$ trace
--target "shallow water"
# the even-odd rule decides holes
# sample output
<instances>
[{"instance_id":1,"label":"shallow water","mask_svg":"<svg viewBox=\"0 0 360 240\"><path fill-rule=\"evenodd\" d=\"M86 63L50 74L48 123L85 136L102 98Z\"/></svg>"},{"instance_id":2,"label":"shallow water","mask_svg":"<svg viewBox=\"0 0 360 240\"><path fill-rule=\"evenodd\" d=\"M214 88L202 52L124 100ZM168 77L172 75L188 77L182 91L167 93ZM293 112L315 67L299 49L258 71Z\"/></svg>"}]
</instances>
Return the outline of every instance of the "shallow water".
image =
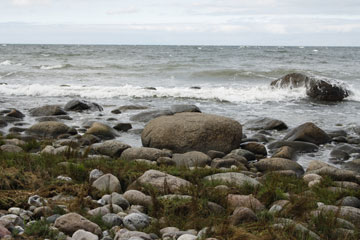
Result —
<instances>
[{"instance_id":1,"label":"shallow water","mask_svg":"<svg viewBox=\"0 0 360 240\"><path fill-rule=\"evenodd\" d=\"M236 46L232 47L188 46L89 46L67 45L0 45L0 109L14 107L26 113L28 109L47 104L64 104L73 98L81 98L96 102L104 106L104 112L82 113L70 113L74 120L65 123L79 127L84 120L96 118L105 122L109 117L116 117L121 122L128 122L130 116L140 111L131 111L118 115L111 114L111 110L121 105L138 104L147 106L151 109L164 109L174 104L195 104L204 112L231 117L242 123L258 117L272 117L282 120L291 127L310 121L327 130L340 129L349 129L358 124L360 104L360 48L346 47L256 47ZM340 80L352 91L352 95L345 101L333 104L313 103L306 98L305 89L274 89L269 86L271 81L291 72L301 72L310 76ZM313 156L303 155L298 161L305 166L309 160L315 159L328 160L328 150L323 150ZM132 133L121 134L120 139L134 146L141 145L140 136ZM133 122L134 128L142 128L145 124ZM28 117L24 121L31 123L36 120ZM155 87L156 91L144 87ZM280 138L283 133L275 133ZM112 126L116 122L107 122ZM190 89L195 86L201 89Z\"/></svg>"}]
</instances>

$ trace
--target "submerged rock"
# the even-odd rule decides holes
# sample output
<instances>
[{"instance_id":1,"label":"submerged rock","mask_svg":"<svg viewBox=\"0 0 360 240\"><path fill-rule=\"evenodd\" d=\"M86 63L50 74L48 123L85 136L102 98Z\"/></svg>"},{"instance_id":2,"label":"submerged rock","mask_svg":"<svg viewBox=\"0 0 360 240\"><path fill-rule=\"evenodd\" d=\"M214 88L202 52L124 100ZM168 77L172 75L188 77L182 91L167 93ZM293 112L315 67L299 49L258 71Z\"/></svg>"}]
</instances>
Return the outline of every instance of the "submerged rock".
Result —
<instances>
[{"instance_id":1,"label":"submerged rock","mask_svg":"<svg viewBox=\"0 0 360 240\"><path fill-rule=\"evenodd\" d=\"M182 153L190 151L198 151L206 153L210 150L214 150L224 152L229 152L239 146L242 138L242 127L240 123L232 119L215 115L199 113L181 113L171 116L164 116L153 120L147 124L142 133L141 138L144 147L153 147L161 149L169 149L177 153Z\"/></svg>"},{"instance_id":2,"label":"submerged rock","mask_svg":"<svg viewBox=\"0 0 360 240\"><path fill-rule=\"evenodd\" d=\"M245 123L245 127L250 130L283 130L288 128L288 127L283 121L271 118L265 117L264 118L260 118L249 121Z\"/></svg>"},{"instance_id":3,"label":"submerged rock","mask_svg":"<svg viewBox=\"0 0 360 240\"><path fill-rule=\"evenodd\" d=\"M30 109L29 111L32 116L48 116L61 115L65 115L67 114L60 106L56 105L46 105L44 106Z\"/></svg>"},{"instance_id":4,"label":"submerged rock","mask_svg":"<svg viewBox=\"0 0 360 240\"><path fill-rule=\"evenodd\" d=\"M157 118L161 116L171 115L175 114L170 110L155 110L151 111L148 111L139 113L131 117L130 118L131 121L146 122L147 122L155 118Z\"/></svg>"},{"instance_id":5,"label":"submerged rock","mask_svg":"<svg viewBox=\"0 0 360 240\"><path fill-rule=\"evenodd\" d=\"M66 111L76 111L80 112L86 110L99 111L103 111L103 109L99 104L90 102L84 100L80 100L76 99L78 100L72 100L67 103L64 108L65 108Z\"/></svg>"}]
</instances>

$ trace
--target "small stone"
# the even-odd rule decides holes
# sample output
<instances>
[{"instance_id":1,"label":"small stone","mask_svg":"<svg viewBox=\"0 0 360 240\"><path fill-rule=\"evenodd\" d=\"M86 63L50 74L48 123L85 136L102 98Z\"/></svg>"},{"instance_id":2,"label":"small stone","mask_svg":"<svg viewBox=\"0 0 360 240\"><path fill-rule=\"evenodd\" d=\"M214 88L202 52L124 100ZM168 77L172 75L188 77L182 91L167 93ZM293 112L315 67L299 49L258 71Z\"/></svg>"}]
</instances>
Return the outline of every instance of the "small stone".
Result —
<instances>
[{"instance_id":1,"label":"small stone","mask_svg":"<svg viewBox=\"0 0 360 240\"><path fill-rule=\"evenodd\" d=\"M119 181L118 178L111 174L106 174L96 179L92 184L92 186L101 192L105 192L109 193L116 192L121 192L121 186Z\"/></svg>"},{"instance_id":2,"label":"small stone","mask_svg":"<svg viewBox=\"0 0 360 240\"><path fill-rule=\"evenodd\" d=\"M104 174L101 170L95 169L93 169L89 174L89 179L90 183L91 183L100 177L104 175Z\"/></svg>"},{"instance_id":3,"label":"small stone","mask_svg":"<svg viewBox=\"0 0 360 240\"><path fill-rule=\"evenodd\" d=\"M132 125L129 123L119 123L112 128L116 129L117 131L121 131L126 132L131 129L132 129Z\"/></svg>"},{"instance_id":4,"label":"small stone","mask_svg":"<svg viewBox=\"0 0 360 240\"><path fill-rule=\"evenodd\" d=\"M102 216L102 218L103 222L111 226L111 227L115 226L119 226L123 223L122 218L118 215L113 213L109 213Z\"/></svg>"},{"instance_id":5,"label":"small stone","mask_svg":"<svg viewBox=\"0 0 360 240\"><path fill-rule=\"evenodd\" d=\"M140 230L147 227L150 223L150 218L146 214L136 213L132 213L128 215L123 219L123 222L126 228L130 230Z\"/></svg>"},{"instance_id":6,"label":"small stone","mask_svg":"<svg viewBox=\"0 0 360 240\"><path fill-rule=\"evenodd\" d=\"M99 239L98 236L90 232L82 230L83 229L81 229L77 230L72 236L72 239L75 240L97 240Z\"/></svg>"}]
</instances>

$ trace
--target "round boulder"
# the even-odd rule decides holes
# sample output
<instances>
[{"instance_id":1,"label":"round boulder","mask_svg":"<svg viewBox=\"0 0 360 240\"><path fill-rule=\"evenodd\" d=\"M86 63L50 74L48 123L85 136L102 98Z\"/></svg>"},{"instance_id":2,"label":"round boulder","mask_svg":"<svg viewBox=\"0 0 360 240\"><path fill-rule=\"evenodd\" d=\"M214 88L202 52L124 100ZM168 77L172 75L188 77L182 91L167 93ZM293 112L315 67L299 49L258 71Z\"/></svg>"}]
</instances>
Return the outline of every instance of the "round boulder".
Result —
<instances>
[{"instance_id":1,"label":"round boulder","mask_svg":"<svg viewBox=\"0 0 360 240\"><path fill-rule=\"evenodd\" d=\"M70 129L71 128L62 123L54 121L47 121L43 122L40 122L35 124L28 129L26 130L28 134L33 135L35 135L41 137L51 137L55 138L60 135L63 134L67 133Z\"/></svg>"},{"instance_id":2,"label":"round boulder","mask_svg":"<svg viewBox=\"0 0 360 240\"><path fill-rule=\"evenodd\" d=\"M117 136L117 134L114 129L113 129L107 125L99 122L94 122L91 126L86 132L86 134L91 134L96 136L104 140L108 140L113 139Z\"/></svg>"},{"instance_id":3,"label":"round boulder","mask_svg":"<svg viewBox=\"0 0 360 240\"><path fill-rule=\"evenodd\" d=\"M240 123L232 119L215 115L199 113L180 113L172 116L165 116L157 118L148 123L144 129L141 138L143 146L163 149L163 148L172 150L178 153L182 153L190 151L198 151L206 153L210 150L222 151L227 153L234 149L238 148L240 144L242 136L242 127Z\"/></svg>"}]
</instances>

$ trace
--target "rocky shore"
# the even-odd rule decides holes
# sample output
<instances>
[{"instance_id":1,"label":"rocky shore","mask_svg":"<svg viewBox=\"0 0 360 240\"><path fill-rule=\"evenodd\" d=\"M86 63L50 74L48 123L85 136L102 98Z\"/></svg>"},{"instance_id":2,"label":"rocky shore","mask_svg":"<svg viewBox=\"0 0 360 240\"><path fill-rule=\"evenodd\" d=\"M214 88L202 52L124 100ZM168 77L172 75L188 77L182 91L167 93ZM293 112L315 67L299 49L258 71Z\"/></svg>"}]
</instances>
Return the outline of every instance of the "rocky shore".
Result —
<instances>
[{"instance_id":1,"label":"rocky shore","mask_svg":"<svg viewBox=\"0 0 360 240\"><path fill-rule=\"evenodd\" d=\"M112 126L100 121L89 121L80 127L67 124L70 119L69 112L102 111L102 105L82 100L74 100L62 106L50 105L38 107L26 112L20 109L5 109L1 111L0 126L9 130L0 137L0 239L75 239L131 240L174 239L180 240L209 239L360 239L360 137L350 133L346 130L326 131L316 124L308 122L291 129L281 119L263 118L245 123L240 123L230 118L204 113L195 105L173 105L168 110L150 111L141 106L120 106L112 111L115 117L123 111L141 111L132 117L131 121L146 122L145 128L141 132L142 147L133 147L115 138L133 127L130 123L117 123ZM313 154L324 148L330 150L328 162L312 160L306 169L295 160L303 154ZM22 119L29 115L38 120L34 125L28 127Z\"/></svg>"}]
</instances>

